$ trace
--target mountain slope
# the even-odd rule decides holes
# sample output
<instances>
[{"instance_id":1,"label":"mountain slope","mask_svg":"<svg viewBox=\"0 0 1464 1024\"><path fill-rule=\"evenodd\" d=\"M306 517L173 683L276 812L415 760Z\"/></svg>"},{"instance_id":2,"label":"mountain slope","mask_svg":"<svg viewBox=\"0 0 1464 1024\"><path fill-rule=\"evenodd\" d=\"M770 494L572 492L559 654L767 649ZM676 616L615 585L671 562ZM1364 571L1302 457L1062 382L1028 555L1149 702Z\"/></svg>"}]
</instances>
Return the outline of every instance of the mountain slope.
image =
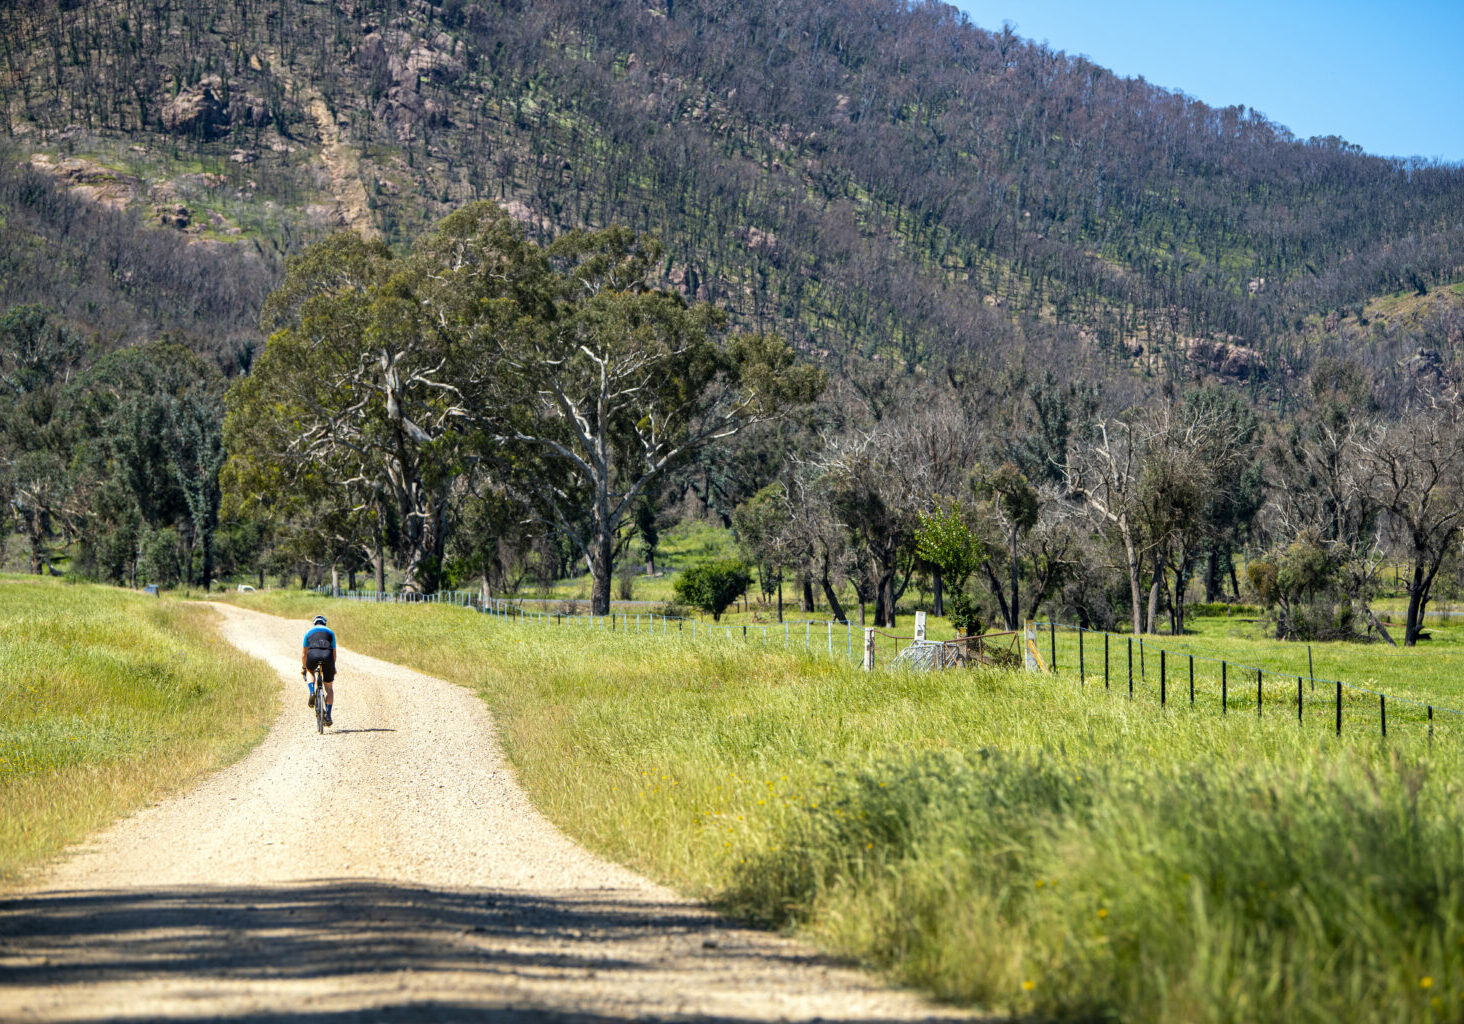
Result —
<instances>
[{"instance_id":1,"label":"mountain slope","mask_svg":"<svg viewBox=\"0 0 1464 1024\"><path fill-rule=\"evenodd\" d=\"M1359 306L1378 293L1430 287L1464 277L1464 170L1372 158L1335 139L1300 141L1246 108L1217 109L1002 34L980 31L946 5L876 0L847 3L675 0L652 3L233 0L62 4L33 0L0 14L7 70L0 91L18 147L53 159L103 157L146 183L131 203L146 220L177 222L178 193L195 237L251 237L273 258L343 222L401 243L462 201L494 197L538 233L618 221L663 235L669 282L830 358L879 355L906 367L1002 360L1021 350L1110 365L1188 374L1242 364L1253 379L1295 361L1299 347L1287 340L1310 316ZM1247 361L1213 357L1217 347L1256 353ZM204 169L205 186L176 187L195 167Z\"/></svg>"}]
</instances>

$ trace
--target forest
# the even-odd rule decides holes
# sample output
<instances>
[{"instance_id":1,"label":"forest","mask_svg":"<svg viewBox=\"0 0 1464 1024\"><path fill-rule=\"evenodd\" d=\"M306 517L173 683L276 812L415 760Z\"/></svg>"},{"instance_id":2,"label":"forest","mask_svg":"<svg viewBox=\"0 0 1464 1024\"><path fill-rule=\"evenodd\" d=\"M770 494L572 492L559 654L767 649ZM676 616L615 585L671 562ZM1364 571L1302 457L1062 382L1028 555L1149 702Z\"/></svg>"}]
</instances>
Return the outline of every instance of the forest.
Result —
<instances>
[{"instance_id":1,"label":"forest","mask_svg":"<svg viewBox=\"0 0 1464 1024\"><path fill-rule=\"evenodd\" d=\"M969 629L1044 613L1106 628L1182 632L1189 601L1257 600L1286 637L1371 636L1413 644L1431 598L1457 583L1464 477L1458 384L1464 361L1464 168L1375 158L1336 138L1298 139L1248 108L1217 109L968 21L939 3L549 3L30 0L0 10L0 95L9 128L0 151L0 481L28 567L124 583L195 584L268 576L310 583L357 571L421 592L469 584L491 591L588 570L602 610L615 566L677 517L702 516L730 527L763 588L787 583L801 608L891 624L916 581ZM1402 636L1391 637L1370 610L1384 574L1400 573L1410 602Z\"/></svg>"}]
</instances>

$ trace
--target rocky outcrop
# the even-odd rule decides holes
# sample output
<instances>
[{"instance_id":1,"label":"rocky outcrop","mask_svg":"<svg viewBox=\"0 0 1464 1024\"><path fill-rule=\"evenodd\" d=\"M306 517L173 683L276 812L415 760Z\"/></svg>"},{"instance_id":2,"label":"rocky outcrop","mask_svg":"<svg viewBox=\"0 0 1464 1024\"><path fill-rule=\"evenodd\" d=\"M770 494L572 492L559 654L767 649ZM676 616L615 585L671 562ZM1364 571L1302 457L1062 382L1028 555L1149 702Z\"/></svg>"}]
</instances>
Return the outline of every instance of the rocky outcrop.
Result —
<instances>
[{"instance_id":1,"label":"rocky outcrop","mask_svg":"<svg viewBox=\"0 0 1464 1024\"><path fill-rule=\"evenodd\" d=\"M218 76L211 76L192 86L183 88L161 108L161 120L167 130L176 134L213 139L228 133L230 121L228 110L219 97L222 87Z\"/></svg>"},{"instance_id":2,"label":"rocky outcrop","mask_svg":"<svg viewBox=\"0 0 1464 1024\"><path fill-rule=\"evenodd\" d=\"M1216 375L1242 381L1264 380L1270 375L1263 356L1257 349L1241 345L1233 341L1216 339L1194 339L1186 345L1186 354L1190 361L1202 369Z\"/></svg>"},{"instance_id":3,"label":"rocky outcrop","mask_svg":"<svg viewBox=\"0 0 1464 1024\"><path fill-rule=\"evenodd\" d=\"M34 154L30 161L32 167L55 177L73 192L91 201L116 209L127 208L140 193L141 184L138 178L83 158L68 158L57 161L45 154Z\"/></svg>"}]
</instances>

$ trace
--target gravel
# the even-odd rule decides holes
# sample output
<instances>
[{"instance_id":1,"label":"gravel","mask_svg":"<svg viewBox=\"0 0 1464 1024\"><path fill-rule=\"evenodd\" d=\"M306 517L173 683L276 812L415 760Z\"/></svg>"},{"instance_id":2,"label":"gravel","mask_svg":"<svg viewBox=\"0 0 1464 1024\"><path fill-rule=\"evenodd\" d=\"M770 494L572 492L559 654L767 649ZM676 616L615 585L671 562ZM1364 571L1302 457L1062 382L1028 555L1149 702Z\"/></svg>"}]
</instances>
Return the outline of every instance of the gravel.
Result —
<instances>
[{"instance_id":1,"label":"gravel","mask_svg":"<svg viewBox=\"0 0 1464 1024\"><path fill-rule=\"evenodd\" d=\"M881 1021L966 1020L969 1016L896 990L786 938L745 928L578 847L533 809L502 755L492 717L477 698L457 686L341 648L333 730L317 735L299 676L299 641L307 624L219 605L223 637L278 670L283 682L278 719L259 748L189 791L139 812L72 851L31 887L0 902L0 1019L65 1021L225 1019L549 1021L553 1020Z\"/></svg>"}]
</instances>

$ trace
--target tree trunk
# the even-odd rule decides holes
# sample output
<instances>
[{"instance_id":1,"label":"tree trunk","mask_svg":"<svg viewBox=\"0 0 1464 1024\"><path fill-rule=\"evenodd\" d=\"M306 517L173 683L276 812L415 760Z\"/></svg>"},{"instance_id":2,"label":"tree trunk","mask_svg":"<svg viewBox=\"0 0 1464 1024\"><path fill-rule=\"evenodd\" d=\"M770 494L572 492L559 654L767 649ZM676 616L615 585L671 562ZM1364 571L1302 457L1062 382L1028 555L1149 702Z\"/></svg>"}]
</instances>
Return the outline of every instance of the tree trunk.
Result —
<instances>
[{"instance_id":1,"label":"tree trunk","mask_svg":"<svg viewBox=\"0 0 1464 1024\"><path fill-rule=\"evenodd\" d=\"M1209 603L1214 603L1220 600L1222 589L1220 565L1220 552L1217 546L1211 546L1207 553L1205 580L1205 600Z\"/></svg>"},{"instance_id":2,"label":"tree trunk","mask_svg":"<svg viewBox=\"0 0 1464 1024\"><path fill-rule=\"evenodd\" d=\"M1405 620L1404 647L1415 647L1422 626L1422 606L1426 600L1425 569L1422 556L1416 554L1413 568L1412 581L1408 588L1409 597Z\"/></svg>"},{"instance_id":3,"label":"tree trunk","mask_svg":"<svg viewBox=\"0 0 1464 1024\"><path fill-rule=\"evenodd\" d=\"M1134 635L1140 635L1143 631L1143 624L1139 557L1129 531L1121 525L1129 576L1131 603L1131 630Z\"/></svg>"},{"instance_id":4,"label":"tree trunk","mask_svg":"<svg viewBox=\"0 0 1464 1024\"><path fill-rule=\"evenodd\" d=\"M1150 588L1147 613L1147 626L1146 631L1151 634L1157 635L1157 618L1159 598L1164 576L1164 559L1156 554Z\"/></svg>"},{"instance_id":5,"label":"tree trunk","mask_svg":"<svg viewBox=\"0 0 1464 1024\"><path fill-rule=\"evenodd\" d=\"M831 618L840 621L847 621L845 613L841 604L829 581L826 571L820 579L822 589L830 608ZM863 607L861 601L860 624L863 625Z\"/></svg>"},{"instance_id":6,"label":"tree trunk","mask_svg":"<svg viewBox=\"0 0 1464 1024\"><path fill-rule=\"evenodd\" d=\"M340 594L339 579L339 568L334 564L331 565L331 597L338 597Z\"/></svg>"},{"instance_id":7,"label":"tree trunk","mask_svg":"<svg viewBox=\"0 0 1464 1024\"><path fill-rule=\"evenodd\" d=\"M1019 579L1020 567L1018 555L1018 538L1017 527L1013 525L1010 532L1010 563L1009 568L1011 593L1010 606L1012 610L1012 622L1009 628L1014 629L1019 628L1016 617L1020 608L1019 595Z\"/></svg>"},{"instance_id":8,"label":"tree trunk","mask_svg":"<svg viewBox=\"0 0 1464 1024\"><path fill-rule=\"evenodd\" d=\"M935 568L932 575L933 593L932 611L935 616L944 616L943 593L943 576L940 568Z\"/></svg>"},{"instance_id":9,"label":"tree trunk","mask_svg":"<svg viewBox=\"0 0 1464 1024\"><path fill-rule=\"evenodd\" d=\"M801 611L810 614L815 611L815 602L811 576L805 573L800 576L801 586ZM827 584L825 575L825 587L827 590Z\"/></svg>"},{"instance_id":10,"label":"tree trunk","mask_svg":"<svg viewBox=\"0 0 1464 1024\"><path fill-rule=\"evenodd\" d=\"M982 568L986 574L992 592L996 597L1006 630L1015 630L1019 628L1018 619L1019 609L1012 607L1008 604L1003 583L988 559L982 562Z\"/></svg>"},{"instance_id":11,"label":"tree trunk","mask_svg":"<svg viewBox=\"0 0 1464 1024\"><path fill-rule=\"evenodd\" d=\"M39 575L43 574L43 565L45 561L44 550L44 533L39 515L32 511L26 511L23 515L26 531L30 547L30 565L32 574Z\"/></svg>"},{"instance_id":12,"label":"tree trunk","mask_svg":"<svg viewBox=\"0 0 1464 1024\"><path fill-rule=\"evenodd\" d=\"M373 556L373 572L376 591L380 594L385 594L385 556L382 543L379 538Z\"/></svg>"},{"instance_id":13,"label":"tree trunk","mask_svg":"<svg viewBox=\"0 0 1464 1024\"><path fill-rule=\"evenodd\" d=\"M782 580L780 575L777 585L777 620L780 624L784 621L783 600Z\"/></svg>"},{"instance_id":14,"label":"tree trunk","mask_svg":"<svg viewBox=\"0 0 1464 1024\"><path fill-rule=\"evenodd\" d=\"M589 566L592 578L591 593L591 615L603 616L609 614L611 606L611 590L614 537L602 529L594 539Z\"/></svg>"}]
</instances>

